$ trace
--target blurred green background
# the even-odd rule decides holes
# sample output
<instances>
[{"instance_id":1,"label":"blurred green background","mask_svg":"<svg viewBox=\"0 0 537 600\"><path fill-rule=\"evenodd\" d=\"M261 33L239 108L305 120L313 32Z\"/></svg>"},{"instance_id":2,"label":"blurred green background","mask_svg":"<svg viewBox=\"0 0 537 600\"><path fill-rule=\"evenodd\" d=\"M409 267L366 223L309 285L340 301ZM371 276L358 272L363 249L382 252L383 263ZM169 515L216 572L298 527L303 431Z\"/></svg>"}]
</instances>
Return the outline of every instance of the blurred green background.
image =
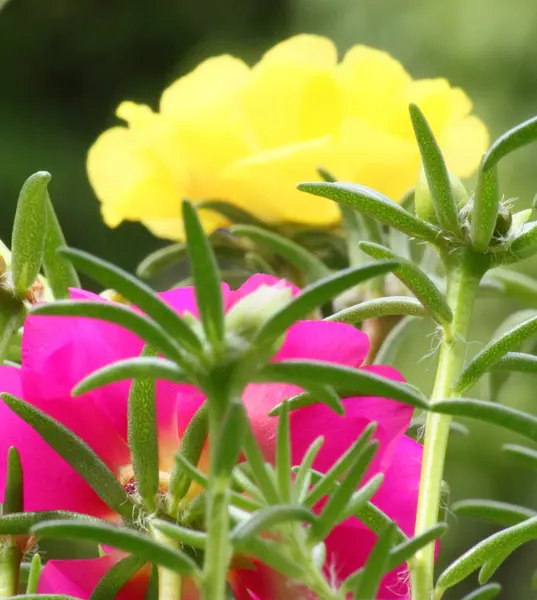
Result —
<instances>
[{"instance_id":1,"label":"blurred green background","mask_svg":"<svg viewBox=\"0 0 537 600\"><path fill-rule=\"evenodd\" d=\"M43 168L53 174L51 193L69 242L132 269L148 252L163 245L137 224L126 224L109 231L100 220L99 207L84 173L87 148L101 131L115 122L114 109L123 98L155 104L162 89L176 76L211 54L232 52L253 62L274 42L297 32L321 33L333 38L342 52L355 43L369 44L392 52L415 77L444 77L466 90L475 103L475 112L488 123L493 137L537 113L537 46L535 42L537 3L533 0L452 0L448 2L419 0L162 0L135 4L127 0L10 0L0 14L0 165L1 239L8 242L19 187L28 175ZM512 439L498 429L471 423L471 437L452 436L446 475L453 500L471 497L493 498L537 507L537 475L517 467L499 452L502 443ZM506 159L500 172L504 196L515 198L521 208L529 206L537 189L536 146ZM396 363L408 379L428 392L434 373L434 358L426 358L434 343L432 332L422 325ZM510 558L495 578L505 585L501 598L531 598L530 581L537 564L530 545ZM486 298L479 301L468 352L475 353L509 312L525 307L512 301ZM444 541L441 564L447 563L495 527L462 517L451 519L453 529ZM537 413L534 378L523 376L511 379L500 397L505 402ZM462 597L464 585L445 596L448 600ZM522 266L530 275L537 263Z\"/></svg>"}]
</instances>

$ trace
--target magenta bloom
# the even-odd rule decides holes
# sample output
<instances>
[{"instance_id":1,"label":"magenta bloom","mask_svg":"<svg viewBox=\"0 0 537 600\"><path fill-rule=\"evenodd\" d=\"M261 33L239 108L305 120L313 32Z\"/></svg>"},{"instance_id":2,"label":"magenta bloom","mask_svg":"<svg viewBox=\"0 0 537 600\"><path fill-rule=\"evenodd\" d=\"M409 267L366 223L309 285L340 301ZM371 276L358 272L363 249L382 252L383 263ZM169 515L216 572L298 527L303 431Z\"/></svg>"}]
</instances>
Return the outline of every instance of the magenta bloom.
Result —
<instances>
[{"instance_id":1,"label":"magenta bloom","mask_svg":"<svg viewBox=\"0 0 537 600\"><path fill-rule=\"evenodd\" d=\"M22 369L0 366L0 390L23 398L63 423L88 443L126 487L133 480L127 437L127 405L129 382L116 383L76 398L71 397L71 388L93 371L118 360L139 355L144 343L133 334L114 325L86 318L30 316L25 322ZM325 406L311 406L291 413L292 459L297 465L316 436L324 435L325 441L313 467L325 472L373 420L379 423L376 436L381 445L367 477L383 471L386 479L374 498L374 503L391 516L408 535L413 533L421 462L421 446L405 436L413 408L388 399L357 397L343 400L346 416L338 416ZM25 476L25 509L29 511L60 509L86 513L111 520L118 519L76 472L27 425L0 402L0 491L4 486L6 457L9 446L16 446L21 453ZM367 354L368 342L366 335L347 324L322 321L301 321L288 330L283 344L273 360L312 359L359 367ZM182 436L190 420L203 401L203 395L192 386L159 381L157 385L157 409L161 479L166 481ZM327 567L332 576L340 580L363 565L375 541L375 536L356 519L351 518L337 527L327 540ZM44 570L40 591L63 593L87 599L98 579L110 565L111 557L89 561L50 561ZM272 407L302 390L286 384L250 384L243 397L256 435L268 461L273 459L277 420L267 416ZM298 597L289 584L261 565L254 569L233 572L230 579L239 600L272 600ZM291 286L270 276L251 277L237 292L223 287L226 311L261 286ZM408 597L405 567L385 577L379 599ZM162 298L180 313L187 311L197 316L193 288L182 288L161 294ZM401 380L400 375L388 366L366 367L388 378ZM71 297L79 299L104 300L88 292L75 289ZM138 593L132 590L128 597L136 600ZM184 598L196 598L185 590Z\"/></svg>"}]
</instances>

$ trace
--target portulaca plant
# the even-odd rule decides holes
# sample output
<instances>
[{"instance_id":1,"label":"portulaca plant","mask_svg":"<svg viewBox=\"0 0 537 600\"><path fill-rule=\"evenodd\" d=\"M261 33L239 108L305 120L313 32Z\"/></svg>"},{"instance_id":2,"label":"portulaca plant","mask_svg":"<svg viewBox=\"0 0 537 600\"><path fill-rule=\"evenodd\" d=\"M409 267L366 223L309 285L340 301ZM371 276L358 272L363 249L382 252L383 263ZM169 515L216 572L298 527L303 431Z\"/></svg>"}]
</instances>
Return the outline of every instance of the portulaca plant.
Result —
<instances>
[{"instance_id":1,"label":"portulaca plant","mask_svg":"<svg viewBox=\"0 0 537 600\"><path fill-rule=\"evenodd\" d=\"M445 458L453 416L499 425L537 442L536 418L495 402L465 396L479 380L487 377L492 393L511 371L537 374L537 358L526 352L526 343L537 331L536 315L518 315L472 359L467 361L468 333L476 297L484 290L533 295L536 283L507 267L537 253L537 222L529 222L532 210L514 211L498 181L497 164L506 156L537 139L537 118L517 126L485 148L486 132L463 93L442 81L415 82L390 56L362 47L353 48L340 64L329 41L303 35L275 47L252 69L232 57L212 58L164 92L160 113L126 103L119 112L131 125L106 131L90 152L88 169L109 224L141 219L153 232L176 241L143 261L136 277L104 260L67 246L48 194L49 173L37 172L24 183L18 203L10 249L0 246L0 500L0 598L166 600L310 600L435 600L479 569L479 586L466 600L497 598L501 586L489 581L510 553L537 535L537 520L526 508L471 499L452 507L454 511L491 518L506 526L465 553L440 574L434 569L443 536L457 533L441 512ZM439 332L438 365L433 393L429 399L390 365L396 347L408 342L409 325L416 319L431 319ZM93 544L99 557L59 559L40 555L40 542L49 538ZM159 292L144 282L181 261L189 267L189 280ZM509 455L537 467L537 452L522 446L509 446ZM79 273L93 279L104 291L99 295L80 288ZM448 167L464 177L477 168L476 189L468 190ZM413 419L424 424L423 445L408 434Z\"/></svg>"}]
</instances>

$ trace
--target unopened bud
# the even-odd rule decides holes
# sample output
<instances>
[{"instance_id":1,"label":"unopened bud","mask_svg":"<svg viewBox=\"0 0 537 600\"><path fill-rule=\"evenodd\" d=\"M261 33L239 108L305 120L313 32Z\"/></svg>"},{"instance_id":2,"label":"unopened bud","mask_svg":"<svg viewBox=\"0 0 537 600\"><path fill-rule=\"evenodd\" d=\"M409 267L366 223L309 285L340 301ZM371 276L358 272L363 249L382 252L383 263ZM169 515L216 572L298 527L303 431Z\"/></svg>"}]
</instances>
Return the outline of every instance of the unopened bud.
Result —
<instances>
[{"instance_id":1,"label":"unopened bud","mask_svg":"<svg viewBox=\"0 0 537 600\"><path fill-rule=\"evenodd\" d=\"M130 303L126 299L113 289L107 289L100 293L99 296L110 301L122 304L128 305Z\"/></svg>"},{"instance_id":2,"label":"unopened bud","mask_svg":"<svg viewBox=\"0 0 537 600\"><path fill-rule=\"evenodd\" d=\"M497 218L493 236L495 238L505 238L509 232L512 225L512 216L510 210L504 205L500 203Z\"/></svg>"},{"instance_id":3,"label":"unopened bud","mask_svg":"<svg viewBox=\"0 0 537 600\"><path fill-rule=\"evenodd\" d=\"M276 285L270 286L263 284L253 292L244 297L235 304L226 316L226 325L229 330L239 335L243 336L256 331L267 321L290 301L292 297L292 288L284 281L280 281Z\"/></svg>"},{"instance_id":4,"label":"unopened bud","mask_svg":"<svg viewBox=\"0 0 537 600\"><path fill-rule=\"evenodd\" d=\"M433 224L438 225L438 220L435 211L430 191L423 167L420 171L419 179L415 189L414 198L416 215L423 220ZM450 171L448 171L449 178L454 200L456 205L459 210L465 206L468 202L469 196L465 187L457 176Z\"/></svg>"},{"instance_id":5,"label":"unopened bud","mask_svg":"<svg viewBox=\"0 0 537 600\"><path fill-rule=\"evenodd\" d=\"M522 233L524 226L530 219L533 211L533 209L526 209L521 211L517 212L512 215L512 222L510 230L510 233L514 236L520 235Z\"/></svg>"}]
</instances>

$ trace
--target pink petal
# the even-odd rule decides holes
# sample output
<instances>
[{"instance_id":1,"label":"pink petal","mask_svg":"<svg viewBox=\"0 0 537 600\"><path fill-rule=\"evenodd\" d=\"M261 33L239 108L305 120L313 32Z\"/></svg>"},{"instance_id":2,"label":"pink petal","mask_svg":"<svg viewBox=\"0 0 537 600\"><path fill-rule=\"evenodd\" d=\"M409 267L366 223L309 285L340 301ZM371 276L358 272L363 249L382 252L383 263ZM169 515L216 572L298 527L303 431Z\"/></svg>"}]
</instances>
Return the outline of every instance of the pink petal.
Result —
<instances>
[{"instance_id":1,"label":"pink petal","mask_svg":"<svg viewBox=\"0 0 537 600\"><path fill-rule=\"evenodd\" d=\"M271 275L263 274L255 274L250 277L239 289L231 292L231 296L229 308L230 308L244 297L250 294L256 290L261 286L264 285L269 287L281 284L291 288L293 296L297 295L300 291L300 289L288 281Z\"/></svg>"},{"instance_id":2,"label":"pink petal","mask_svg":"<svg viewBox=\"0 0 537 600\"><path fill-rule=\"evenodd\" d=\"M178 391L178 425L179 435L182 436L187 428L198 409L199 409L205 400L204 394L194 386L187 384L177 385Z\"/></svg>"},{"instance_id":3,"label":"pink petal","mask_svg":"<svg viewBox=\"0 0 537 600\"><path fill-rule=\"evenodd\" d=\"M404 435L398 442L390 465L385 474L385 479L380 489L374 497L374 503L394 520L398 523L399 527L408 535L413 535L414 531L422 463L423 445Z\"/></svg>"},{"instance_id":4,"label":"pink petal","mask_svg":"<svg viewBox=\"0 0 537 600\"><path fill-rule=\"evenodd\" d=\"M384 463L390 458L399 439L407 429L412 413L412 409L400 403L382 398L357 397L342 400L346 415L340 416L324 405L314 405L291 412L291 422L292 464L300 464L310 444L319 436L324 436L325 441L314 463L315 468L325 473L334 463L355 441L369 424L375 420L378 424L375 437L380 443L371 469L373 473L381 470Z\"/></svg>"},{"instance_id":5,"label":"pink petal","mask_svg":"<svg viewBox=\"0 0 537 600\"><path fill-rule=\"evenodd\" d=\"M7 407L4 403L0 401L0 487L0 494L3 494L6 477L6 465L8 449L12 446L16 446L21 455L24 477L24 502L26 511L51 510L67 510L87 513L95 516L110 517L111 511L76 472L53 450L49 447L35 431ZM7 392L20 397L20 370L10 367L0 367L0 392ZM94 426L100 428L98 422Z\"/></svg>"},{"instance_id":6,"label":"pink petal","mask_svg":"<svg viewBox=\"0 0 537 600\"><path fill-rule=\"evenodd\" d=\"M70 400L73 387L89 374L97 369L122 359L138 355L142 348L142 341L129 331L115 325L93 319L73 317L47 317L31 315L26 319L22 344L22 380L24 397L36 405L42 407L50 402L61 398ZM122 437L126 438L126 403L130 382L119 382L91 392L79 398L71 398L72 406L71 413L76 413L81 405L90 401L102 411L101 419L107 418L115 427ZM72 422L67 414L64 423L82 436L77 427L80 423ZM72 292L78 299L83 293L77 290ZM83 292L87 300L88 293Z\"/></svg>"},{"instance_id":7,"label":"pink petal","mask_svg":"<svg viewBox=\"0 0 537 600\"><path fill-rule=\"evenodd\" d=\"M23 342L23 386L25 398L59 420L83 439L114 469L130 462L126 445L127 431L127 409L130 381L124 381L105 386L77 398L71 396L71 389L87 375L97 369L122 359L139 355L144 343L136 336L120 327L101 321L82 318L30 316L26 321ZM157 381L157 416L159 427L159 444L163 450L162 456L164 467L172 460L167 456L175 451L179 442L177 430L177 408L178 392L173 383ZM88 291L72 289L70 294L73 299L109 302ZM169 294L169 298L177 303L179 294L187 304L193 296L191 288ZM124 446L124 451L118 455L110 456L109 449Z\"/></svg>"},{"instance_id":8,"label":"pink petal","mask_svg":"<svg viewBox=\"0 0 537 600\"><path fill-rule=\"evenodd\" d=\"M369 347L369 342L367 337L364 333L352 326L344 323L323 321L299 321L290 327L286 334L285 340L281 348L274 358L275 362L296 359L319 360L342 365L357 367L361 365L367 354Z\"/></svg>"},{"instance_id":9,"label":"pink petal","mask_svg":"<svg viewBox=\"0 0 537 600\"><path fill-rule=\"evenodd\" d=\"M287 332L284 343L273 360L278 361L297 359L310 359L352 366L359 366L368 352L368 343L367 336L355 328L346 324L321 321L300 321L291 326ZM302 392L301 387L285 384L252 384L247 387L243 397L256 436L268 460L273 460L277 420L268 416L270 410L287 398ZM311 441L307 431L299 427L294 429L297 433L296 446L297 455L301 457ZM316 416L317 407L313 407L309 414L318 424L315 435L319 435L319 425L322 433L327 430ZM349 443L349 436L345 436L342 447L347 447ZM324 408L322 412L323 418L331 410ZM364 419L361 429L367 424ZM293 420L298 418L293 415ZM334 442L339 445L339 441Z\"/></svg>"},{"instance_id":10,"label":"pink petal","mask_svg":"<svg viewBox=\"0 0 537 600\"><path fill-rule=\"evenodd\" d=\"M63 594L70 595L83 600L87 600L99 581L116 562L117 558L113 556L105 556L100 558L79 560L52 560L47 562L40 577L38 588L38 594ZM117 600L143 600L147 589L149 568L145 567L131 580L126 585L116 597Z\"/></svg>"},{"instance_id":11,"label":"pink petal","mask_svg":"<svg viewBox=\"0 0 537 600\"><path fill-rule=\"evenodd\" d=\"M199 318L199 314L195 296L195 291L194 287L190 286L189 287L177 288L164 292L158 294L158 296L173 308L177 312L181 315L186 312L187 312ZM230 291L228 284L224 283L222 285L222 290L224 309L226 311L230 308L232 301L232 297L234 293Z\"/></svg>"}]
</instances>

